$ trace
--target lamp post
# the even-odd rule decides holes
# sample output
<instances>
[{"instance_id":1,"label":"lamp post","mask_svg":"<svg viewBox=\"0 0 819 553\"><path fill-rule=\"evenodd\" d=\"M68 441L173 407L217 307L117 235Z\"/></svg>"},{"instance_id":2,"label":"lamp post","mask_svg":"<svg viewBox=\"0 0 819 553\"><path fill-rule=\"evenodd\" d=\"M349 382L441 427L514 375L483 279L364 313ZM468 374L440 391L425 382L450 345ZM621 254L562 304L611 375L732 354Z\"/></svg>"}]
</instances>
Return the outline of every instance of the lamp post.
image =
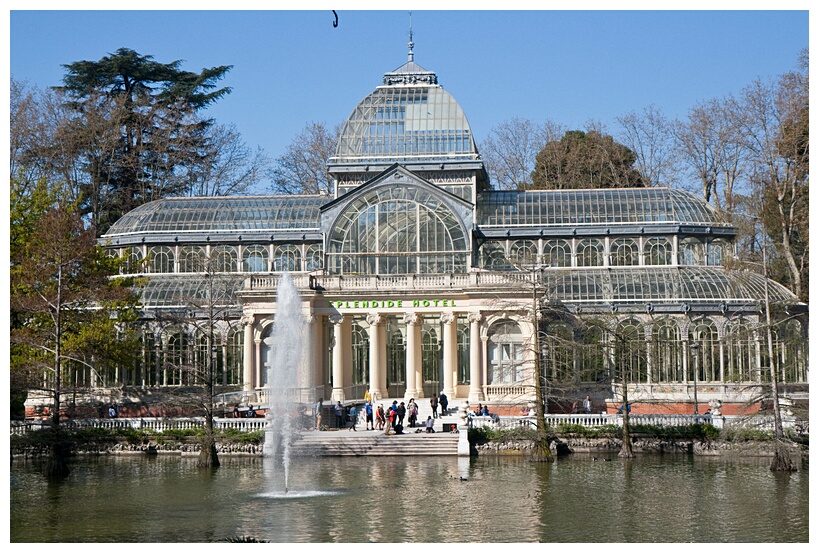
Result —
<instances>
[{"instance_id":1,"label":"lamp post","mask_svg":"<svg viewBox=\"0 0 819 553\"><path fill-rule=\"evenodd\" d=\"M690 344L691 358L692 356L693 373L694 377L693 381L694 385L693 389L694 401L694 414L697 415L698 413L698 398L697 394L698 382L698 352L699 346L698 342L695 341Z\"/></svg>"}]
</instances>

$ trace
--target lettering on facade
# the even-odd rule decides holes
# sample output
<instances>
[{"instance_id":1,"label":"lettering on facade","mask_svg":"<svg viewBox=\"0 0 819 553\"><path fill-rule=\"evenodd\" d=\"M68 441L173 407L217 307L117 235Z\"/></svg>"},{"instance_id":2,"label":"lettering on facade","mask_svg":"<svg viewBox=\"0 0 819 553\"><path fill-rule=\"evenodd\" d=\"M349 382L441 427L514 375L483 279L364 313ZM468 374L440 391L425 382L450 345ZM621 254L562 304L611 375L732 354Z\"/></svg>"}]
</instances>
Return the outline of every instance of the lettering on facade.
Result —
<instances>
[{"instance_id":1,"label":"lettering on facade","mask_svg":"<svg viewBox=\"0 0 819 553\"><path fill-rule=\"evenodd\" d=\"M339 309L377 309L382 308L391 309L396 308L401 309L407 307L417 308L420 307L457 307L454 299L438 299L412 300L408 301L400 300L341 300L337 301L333 300L329 301L330 306Z\"/></svg>"}]
</instances>

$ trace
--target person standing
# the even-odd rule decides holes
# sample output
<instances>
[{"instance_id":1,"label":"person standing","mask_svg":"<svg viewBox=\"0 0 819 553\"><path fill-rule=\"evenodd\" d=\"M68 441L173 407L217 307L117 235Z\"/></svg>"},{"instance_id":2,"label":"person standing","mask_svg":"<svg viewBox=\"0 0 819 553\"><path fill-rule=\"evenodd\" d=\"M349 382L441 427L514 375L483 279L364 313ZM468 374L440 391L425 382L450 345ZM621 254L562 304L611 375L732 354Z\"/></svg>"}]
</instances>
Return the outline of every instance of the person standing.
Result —
<instances>
[{"instance_id":1,"label":"person standing","mask_svg":"<svg viewBox=\"0 0 819 553\"><path fill-rule=\"evenodd\" d=\"M376 414L376 430L383 430L385 425L385 413L383 408L383 404L380 404L377 409Z\"/></svg>"},{"instance_id":2,"label":"person standing","mask_svg":"<svg viewBox=\"0 0 819 553\"><path fill-rule=\"evenodd\" d=\"M417 409L417 405L414 399L415 398L411 398L407 406L407 410L408 414L409 424L411 428L414 428L417 420L417 416L418 412Z\"/></svg>"},{"instance_id":3,"label":"person standing","mask_svg":"<svg viewBox=\"0 0 819 553\"><path fill-rule=\"evenodd\" d=\"M348 412L348 417L351 422L351 426L349 430L354 431L358 431L356 430L356 426L357 418L358 414L356 409L355 406L351 406Z\"/></svg>"},{"instance_id":4,"label":"person standing","mask_svg":"<svg viewBox=\"0 0 819 553\"><path fill-rule=\"evenodd\" d=\"M442 391L440 395L439 402L441 409L441 416L448 416L448 399L445 393Z\"/></svg>"},{"instance_id":5,"label":"person standing","mask_svg":"<svg viewBox=\"0 0 819 553\"><path fill-rule=\"evenodd\" d=\"M434 419L438 417L437 408L438 410L438 397L434 395L433 395L430 400L430 404L432 409L432 418Z\"/></svg>"},{"instance_id":6,"label":"person standing","mask_svg":"<svg viewBox=\"0 0 819 553\"><path fill-rule=\"evenodd\" d=\"M344 427L345 423L345 409L338 400L334 410L336 417L337 428L340 429Z\"/></svg>"},{"instance_id":7,"label":"person standing","mask_svg":"<svg viewBox=\"0 0 819 553\"><path fill-rule=\"evenodd\" d=\"M394 427L396 419L397 414L397 410L391 407L388 414L389 420L385 426L385 435L390 435L390 430Z\"/></svg>"},{"instance_id":8,"label":"person standing","mask_svg":"<svg viewBox=\"0 0 819 553\"><path fill-rule=\"evenodd\" d=\"M405 405L404 402L401 402L398 407L397 410L397 424L399 424L403 426L407 410Z\"/></svg>"},{"instance_id":9,"label":"person standing","mask_svg":"<svg viewBox=\"0 0 819 553\"><path fill-rule=\"evenodd\" d=\"M586 394L585 400L584 398L583 405L584 411L587 415L591 413L591 405L590 396Z\"/></svg>"},{"instance_id":10,"label":"person standing","mask_svg":"<svg viewBox=\"0 0 819 553\"><path fill-rule=\"evenodd\" d=\"M375 426L373 423L373 410L371 401L368 401L365 406L365 416L366 430L375 430Z\"/></svg>"}]
</instances>

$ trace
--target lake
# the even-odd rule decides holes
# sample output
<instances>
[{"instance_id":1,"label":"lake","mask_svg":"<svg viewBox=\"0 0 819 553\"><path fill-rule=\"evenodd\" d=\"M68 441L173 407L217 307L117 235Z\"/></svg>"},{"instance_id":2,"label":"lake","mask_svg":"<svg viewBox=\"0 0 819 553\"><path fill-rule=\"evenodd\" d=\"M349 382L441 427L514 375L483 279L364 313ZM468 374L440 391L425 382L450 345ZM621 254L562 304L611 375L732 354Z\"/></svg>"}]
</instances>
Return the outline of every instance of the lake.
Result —
<instances>
[{"instance_id":1,"label":"lake","mask_svg":"<svg viewBox=\"0 0 819 553\"><path fill-rule=\"evenodd\" d=\"M271 458L220 458L222 466L214 472L198 470L195 458L172 456L120 456L86 457L72 460L70 477L58 484L49 484L38 472L36 463L13 458L11 462L10 487L10 542L218 542L240 537L273 542L736 542L809 542L809 471L787 474L769 472L769 458L720 459L682 455L643 455L629 461L578 454L544 465L517 457L349 457L293 459L288 490L285 494L281 463Z\"/></svg>"}]
</instances>

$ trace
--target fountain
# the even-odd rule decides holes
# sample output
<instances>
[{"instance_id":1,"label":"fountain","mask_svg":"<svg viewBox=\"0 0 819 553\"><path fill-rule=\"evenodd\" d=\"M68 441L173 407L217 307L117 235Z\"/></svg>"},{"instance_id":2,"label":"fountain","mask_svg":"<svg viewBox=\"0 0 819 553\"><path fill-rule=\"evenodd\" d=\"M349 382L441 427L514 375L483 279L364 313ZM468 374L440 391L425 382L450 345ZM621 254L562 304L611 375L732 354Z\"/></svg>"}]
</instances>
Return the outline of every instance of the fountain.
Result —
<instances>
[{"instance_id":1,"label":"fountain","mask_svg":"<svg viewBox=\"0 0 819 553\"><path fill-rule=\"evenodd\" d=\"M278 282L276 302L277 308L271 334L265 342L268 347L268 354L266 366L267 384L267 420L263 453L265 457L276 458L281 454L284 477L285 494L288 494L291 443L297 430L299 393L300 381L299 377L305 321L301 312L301 300L297 289L290 275L285 273Z\"/></svg>"}]
</instances>

